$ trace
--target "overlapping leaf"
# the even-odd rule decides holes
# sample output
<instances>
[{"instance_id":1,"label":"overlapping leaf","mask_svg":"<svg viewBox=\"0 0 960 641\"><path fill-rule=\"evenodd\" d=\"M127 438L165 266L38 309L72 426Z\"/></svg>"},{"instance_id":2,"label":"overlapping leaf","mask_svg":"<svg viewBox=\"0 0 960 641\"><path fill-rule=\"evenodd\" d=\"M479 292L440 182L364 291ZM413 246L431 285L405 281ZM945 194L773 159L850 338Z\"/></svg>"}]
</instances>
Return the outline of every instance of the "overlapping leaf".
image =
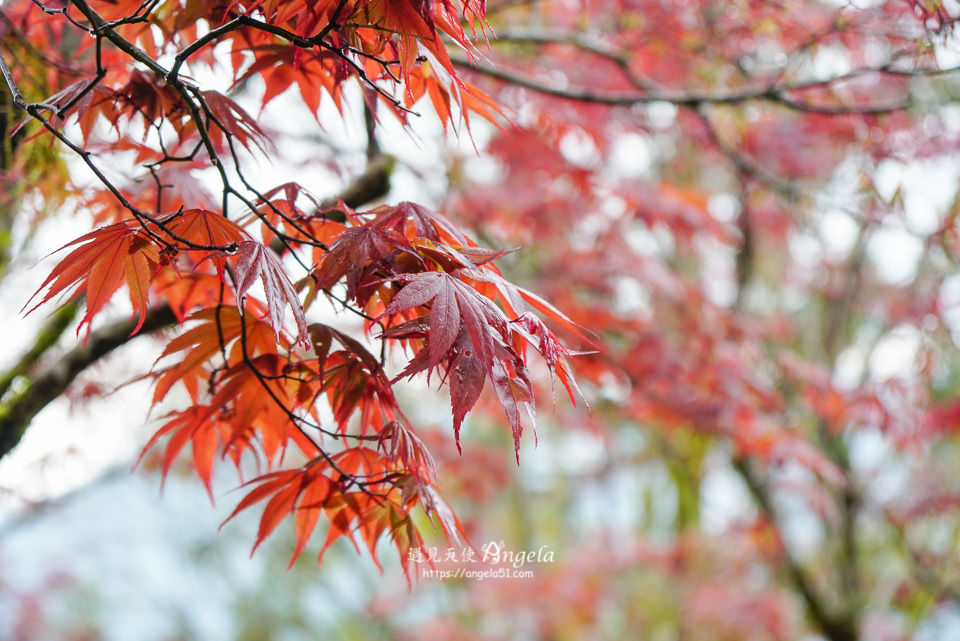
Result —
<instances>
[{"instance_id":1,"label":"overlapping leaf","mask_svg":"<svg viewBox=\"0 0 960 641\"><path fill-rule=\"evenodd\" d=\"M278 337L282 325L284 308L289 305L295 318L298 330L297 341L305 346L309 346L307 323L297 294L289 280L278 256L259 242L250 240L240 242L237 250L235 268L237 281L236 288L238 306L242 306L243 297L258 277L261 280L266 297L271 323Z\"/></svg>"},{"instance_id":2,"label":"overlapping leaf","mask_svg":"<svg viewBox=\"0 0 960 641\"><path fill-rule=\"evenodd\" d=\"M194 325L168 343L158 360L176 356L176 362L169 367L160 370L155 374L156 382L154 397L155 403L163 399L175 383L182 382L195 400L199 397L199 388L209 377L208 363L217 353L231 351L231 362L238 362L244 357L232 347L244 331L248 357L268 353L275 353L277 349L274 333L266 323L259 321L255 314L260 310L248 301L245 318L241 319L238 308L230 306L208 307L194 313L186 320Z\"/></svg>"},{"instance_id":3,"label":"overlapping leaf","mask_svg":"<svg viewBox=\"0 0 960 641\"><path fill-rule=\"evenodd\" d=\"M384 317L431 304L426 329L427 347L419 352L399 376L410 376L425 370L432 370L443 362L447 363L456 438L459 449L459 431L464 417L478 399L488 375L513 431L515 447L518 452L521 429L519 407L524 406L532 414L532 392L522 360L512 349L507 320L500 309L455 275L442 272L426 272L397 278L405 283L384 312ZM506 367L501 362L504 358L509 362Z\"/></svg>"},{"instance_id":4,"label":"overlapping leaf","mask_svg":"<svg viewBox=\"0 0 960 641\"><path fill-rule=\"evenodd\" d=\"M61 248L75 247L52 271L28 303L45 289L46 293L30 312L57 295L64 294L71 300L83 294L86 301L86 311L77 332L86 324L88 336L90 323L123 284L127 284L131 302L139 318L134 333L141 327L146 313L150 283L160 261L159 248L139 227L134 220L103 227L84 235Z\"/></svg>"},{"instance_id":5,"label":"overlapping leaf","mask_svg":"<svg viewBox=\"0 0 960 641\"><path fill-rule=\"evenodd\" d=\"M233 137L251 152L254 147L265 154L273 147L267 135L256 120L244 109L234 101L217 91L209 90L201 93L207 106L219 125L216 131L221 131Z\"/></svg>"},{"instance_id":6,"label":"overlapping leaf","mask_svg":"<svg viewBox=\"0 0 960 641\"><path fill-rule=\"evenodd\" d=\"M250 239L248 234L238 225L219 213L201 208L197 208L175 213L159 221L159 226L174 242L183 243L185 249L227 250L236 248L239 242Z\"/></svg>"},{"instance_id":7,"label":"overlapping leaf","mask_svg":"<svg viewBox=\"0 0 960 641\"><path fill-rule=\"evenodd\" d=\"M243 510L269 497L261 518L254 550L271 534L286 516L294 514L297 543L290 564L296 560L319 521L321 515L325 515L328 521L327 535L319 556L337 539L345 536L356 544L357 539L363 542L376 563L376 545L384 535L391 536L406 566L408 551L423 542L411 519L410 511L418 502L431 513L437 513L444 528L450 527L456 536L463 529L441 498L425 489L418 493L392 491L385 480L392 466L386 458L370 449L359 447L346 450L329 459L317 458L298 469L273 472L253 480L250 484L255 486L240 502L227 521ZM333 480L334 475L341 477L345 473L364 480L365 490L347 491L342 482ZM421 495L428 497L429 502L421 500Z\"/></svg>"}]
</instances>

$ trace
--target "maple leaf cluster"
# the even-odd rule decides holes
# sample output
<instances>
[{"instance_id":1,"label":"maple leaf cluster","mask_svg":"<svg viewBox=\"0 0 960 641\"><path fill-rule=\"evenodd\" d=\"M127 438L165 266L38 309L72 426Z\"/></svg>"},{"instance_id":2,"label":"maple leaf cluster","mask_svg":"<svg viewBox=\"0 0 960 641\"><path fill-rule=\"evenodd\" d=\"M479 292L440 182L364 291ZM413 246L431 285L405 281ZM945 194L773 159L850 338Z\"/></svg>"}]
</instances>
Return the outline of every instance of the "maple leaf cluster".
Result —
<instances>
[{"instance_id":1,"label":"maple leaf cluster","mask_svg":"<svg viewBox=\"0 0 960 641\"><path fill-rule=\"evenodd\" d=\"M455 436L488 382L503 409L518 453L524 424L535 420L534 388L528 370L529 352L541 353L551 373L573 394L576 388L564 346L526 304L569 329L574 324L548 302L506 280L492 262L508 252L482 249L444 216L411 202L359 212L342 202L324 202L297 183L263 187L248 178L244 154L267 157L274 148L265 126L227 93L202 88L187 76L190 70L228 63L235 88L256 77L264 82L263 107L293 86L317 119L323 96L343 112L345 86L358 83L372 120L387 112L405 123L415 103L427 95L444 125L468 122L471 111L494 122L501 110L485 94L460 78L448 54L448 42L470 49L485 28L483 2L355 1L230 3L81 0L63 3L14 2L2 8L6 38L24 57L2 67L16 104L28 113L13 134L36 128L31 137L58 141L90 169L97 184L67 187L76 206L90 209L101 226L63 246L59 261L25 309L29 312L52 300L84 300L85 311L77 331L89 337L99 316L124 289L136 316L135 334L154 310L169 307L181 325L150 372L155 384L153 405L163 403L175 387L187 391L190 407L169 412L143 453L163 443L161 465L164 475L189 443L194 467L213 499L212 476L217 460L230 460L240 471L249 457L267 468L234 513L267 498L256 546L291 514L297 531L296 559L323 515L328 523L326 546L343 535L364 541L372 555L378 540L389 534L404 561L409 548L422 542L410 512L421 505L452 538L462 535L460 524L439 494L433 458L398 404L393 388L397 381L420 374L449 388ZM378 355L362 339L309 318L320 300L362 317L367 339L383 343ZM41 40L63 43L43 84L31 84ZM104 156L131 152L139 171L116 183L103 168ZM389 354L406 354L409 362L391 375ZM210 193L204 170L221 182L220 197ZM286 456L304 461L300 467L286 469ZM49 91L30 102L23 92Z\"/></svg>"}]
</instances>

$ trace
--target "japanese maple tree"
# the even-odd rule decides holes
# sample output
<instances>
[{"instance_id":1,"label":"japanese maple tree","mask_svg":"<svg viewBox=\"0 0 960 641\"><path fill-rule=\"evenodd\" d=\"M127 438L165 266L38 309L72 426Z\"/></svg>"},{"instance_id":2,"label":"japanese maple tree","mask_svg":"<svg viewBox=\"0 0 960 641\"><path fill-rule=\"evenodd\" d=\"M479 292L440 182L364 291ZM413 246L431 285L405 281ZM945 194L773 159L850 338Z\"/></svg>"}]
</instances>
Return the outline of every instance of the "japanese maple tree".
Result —
<instances>
[{"instance_id":1,"label":"japanese maple tree","mask_svg":"<svg viewBox=\"0 0 960 641\"><path fill-rule=\"evenodd\" d=\"M474 517L462 525L442 497L441 476L482 506L504 476L496 455L460 442L460 429L471 409L481 409L509 428L515 450L544 400L558 423L602 435L613 451L604 474L631 473L654 457L669 471L672 546L658 549L643 531L633 531L608 558L559 566L533 590L470 587L466 620L487 607L516 610L543 638L604 636L602 605L645 594L652 606L622 613L625 629L696 631L690 638L794 639L810 631L835 641L867 637L878 611L917 623L943 600L957 600L950 551L925 539L924 519L957 519L956 475L950 473L957 423L956 305L957 190L949 187L946 203L909 205L898 173L911 166L943 167L957 154L955 17L948 3L920 0L871 2L587 0L583 2L278 1L250 3L19 0L0 7L1 62L7 86L2 160L9 208L41 200L31 213L63 206L91 211L99 226L60 249L50 275L24 311L69 301L50 321L55 336L79 315L78 347L44 380L30 354L1 382L0 454L13 447L31 417L88 364L135 335L177 324L151 371L156 406L180 389L190 403L169 413L148 445L165 473L190 445L193 467L209 491L215 464L257 460L263 468L235 509L264 504L256 546L289 516L295 524L297 556L321 521L327 542L349 535L370 547L389 536L407 570L422 539L411 511L421 506L451 539L481 528ZM254 94L265 107L287 98L301 102L321 126L324 105L365 111L367 165L339 196L303 183L259 184L255 162L278 153L282 140L247 101ZM450 134L486 133L470 155L445 155L448 190L441 213L410 201L364 208L386 194L391 165L376 138L385 119L407 123L435 117ZM753 517L725 525L723 546L700 523L706 475L718 465L737 477L756 508ZM442 385L449 393L453 438L440 441L407 418L393 387L411 376ZM907 490L875 492L882 471L857 462L870 438L882 443ZM788 537L791 504L823 533L807 557ZM555 402L555 381L576 400L575 367L594 413ZM907 336L911 364L884 372L883 350ZM324 307L346 310L362 323L363 336L321 320ZM863 558L866 549L906 567L892 582ZM682 603L667 624L649 614L668 590ZM110 326L103 320L116 299L128 298L133 318ZM648 440L640 454L620 445L638 431ZM223 91L198 79L218 74L231 80ZM793 602L803 604L805 623L790 617ZM438 623L438 639L464 631ZM71 170L94 180L67 181Z\"/></svg>"},{"instance_id":2,"label":"japanese maple tree","mask_svg":"<svg viewBox=\"0 0 960 641\"><path fill-rule=\"evenodd\" d=\"M574 388L564 346L526 310L527 302L562 324L573 326L565 316L534 294L506 281L493 262L504 253L481 248L439 212L408 202L358 212L342 199L322 201L301 184L261 185L247 175L251 156L268 156L275 150L266 127L227 94L204 87L187 76L201 67L228 66L235 88L256 77L264 81L263 105L294 86L315 115L324 95L342 109L346 85L359 85L371 120L388 116L406 120L420 97L428 95L444 123L467 123L472 114L497 122L502 111L482 92L460 78L447 52L449 42L472 51L472 36L487 28L482 3L355 2L232 3L15 3L3 8L4 37L14 55L0 61L12 104L27 114L8 134L30 136L9 158L8 179L27 166L21 159L30 145L55 143L96 176L97 184L60 186L70 207L91 208L100 226L60 248L60 260L26 308L30 312L52 300L83 302L80 340L94 340L93 326L112 298L127 295L135 313L130 335L174 318L184 331L170 340L150 373L156 381L153 403L160 403L176 385L188 391L190 406L170 412L145 451L161 443L164 473L189 443L195 469L209 490L215 461L227 458L239 468L248 453L270 471L248 482L253 486L236 511L266 499L257 545L289 514L297 522L298 554L323 515L328 523L327 542L356 533L371 549L388 533L403 557L421 538L409 514L418 504L454 538L460 526L437 492L433 460L397 402L392 386L399 379L424 373L448 384L456 432L488 380L503 408L518 448L525 413L533 421L534 393L527 373L529 353L540 352L563 385ZM378 352L338 328L308 319L312 308L322 302L345 308L363 319L366 336L382 344ZM136 170L111 178L110 156L132 151ZM402 349L410 360L405 368L389 373L388 346ZM217 176L219 195L210 195L199 174L208 168ZM297 468L282 463L291 447L306 461ZM333 422L321 418L321 405L332 409Z\"/></svg>"}]
</instances>

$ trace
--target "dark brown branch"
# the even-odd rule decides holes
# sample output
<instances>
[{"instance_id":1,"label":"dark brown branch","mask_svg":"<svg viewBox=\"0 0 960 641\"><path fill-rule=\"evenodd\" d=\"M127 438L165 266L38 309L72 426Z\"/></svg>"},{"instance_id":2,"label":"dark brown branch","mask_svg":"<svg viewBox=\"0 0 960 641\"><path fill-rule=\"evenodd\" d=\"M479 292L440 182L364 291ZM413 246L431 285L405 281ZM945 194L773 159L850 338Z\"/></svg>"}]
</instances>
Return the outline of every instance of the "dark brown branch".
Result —
<instances>
[{"instance_id":1,"label":"dark brown branch","mask_svg":"<svg viewBox=\"0 0 960 641\"><path fill-rule=\"evenodd\" d=\"M538 80L522 73L503 69L484 63L469 60L451 51L451 59L455 65L516 86L566 100L613 106L629 106L659 102L668 102L681 107L697 108L705 105L728 104L741 104L753 101L763 101L777 104L789 109L834 115L846 114L875 115L905 110L911 106L910 98L888 104L869 104L857 105L808 103L791 97L791 93L819 87L825 87L871 73L912 77L940 75L960 71L960 68L903 70L885 66L860 69L833 78L709 93L683 93L666 90L658 91L620 92L593 90L582 88L561 88Z\"/></svg>"},{"instance_id":2,"label":"dark brown branch","mask_svg":"<svg viewBox=\"0 0 960 641\"><path fill-rule=\"evenodd\" d=\"M32 419L50 402L62 395L76 376L90 365L130 340L137 323L136 318L114 322L92 333L87 341L69 351L55 364L34 377L23 376L24 388L16 393L14 397L0 405L0 458L7 454L21 439ZM148 311L139 334L146 334L171 325L176 321L170 307L162 306Z\"/></svg>"},{"instance_id":3,"label":"dark brown branch","mask_svg":"<svg viewBox=\"0 0 960 641\"><path fill-rule=\"evenodd\" d=\"M854 618L846 614L839 615L828 610L823 599L814 588L813 582L801 565L791 554L780 536L784 551L783 558L789 578L799 592L813 621L827 639L831 641L857 641L858 637L857 625ZM761 512L774 526L778 536L782 530L769 491L768 485L752 468L749 461L741 459L735 459L732 466L740 475Z\"/></svg>"},{"instance_id":4,"label":"dark brown branch","mask_svg":"<svg viewBox=\"0 0 960 641\"><path fill-rule=\"evenodd\" d=\"M770 493L769 480L762 477L751 465L750 461L738 458L733 460L733 467L740 475L761 512L772 525L783 547L783 561L790 580L801 595L811 619L830 641L857 641L858 616L855 603L848 601L847 607L839 612L828 610L824 598L815 590L813 582L787 547L782 534L782 529ZM752 178L764 182L792 199L799 196L799 191L792 183L775 177L725 142L713 123L707 110L702 106L696 110L712 143L732 164L739 178L743 194L741 201L742 210L737 225L743 239L736 255L737 292L733 310L740 311L743 304L746 288L753 276L755 248L747 194L748 180ZM849 483L842 491L841 511L843 515L842 532L844 558L840 560L840 577L844 593L849 598L855 596L858 579L857 550L854 531L858 497ZM849 473L849 462L844 454L832 458L842 470Z\"/></svg>"},{"instance_id":5,"label":"dark brown branch","mask_svg":"<svg viewBox=\"0 0 960 641\"><path fill-rule=\"evenodd\" d=\"M370 161L365 171L340 193L339 197L325 200L320 205L325 208L333 208L341 201L349 207L355 208L372 201L386 194L389 187L389 180L395 161L394 157L387 155L379 155ZM326 211L326 218L344 223L345 219L343 212L335 211Z\"/></svg>"}]
</instances>

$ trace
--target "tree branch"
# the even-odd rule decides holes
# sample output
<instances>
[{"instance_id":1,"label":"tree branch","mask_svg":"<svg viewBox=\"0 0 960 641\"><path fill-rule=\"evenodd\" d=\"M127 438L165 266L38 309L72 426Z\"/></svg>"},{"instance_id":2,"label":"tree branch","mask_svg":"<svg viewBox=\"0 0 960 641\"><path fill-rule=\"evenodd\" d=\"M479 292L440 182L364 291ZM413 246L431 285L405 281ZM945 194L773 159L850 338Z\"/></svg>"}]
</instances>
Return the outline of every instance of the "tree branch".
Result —
<instances>
[{"instance_id":1,"label":"tree branch","mask_svg":"<svg viewBox=\"0 0 960 641\"><path fill-rule=\"evenodd\" d=\"M876 115L905 110L912 105L910 97L890 104L820 104L801 101L791 97L790 93L818 87L825 87L868 74L876 74L912 77L941 75L960 71L960 67L941 69L921 69L907 70L884 66L858 69L832 78L747 88L711 93L688 93L646 90L634 92L595 91L582 88L561 88L521 73L470 60L451 51L451 60L455 65L489 77L540 93L567 100L613 106L629 106L659 102L668 102L678 106L694 108L714 104L740 104L752 101L767 101L793 110L834 115L845 114ZM604 57L616 60L615 53L603 52Z\"/></svg>"},{"instance_id":2,"label":"tree branch","mask_svg":"<svg viewBox=\"0 0 960 641\"><path fill-rule=\"evenodd\" d=\"M858 641L857 625L853 617L846 615L839 616L828 611L822 599L815 589L812 581L800 564L791 554L780 534L781 530L776 513L767 486L745 459L733 459L733 467L738 472L761 511L773 523L784 550L784 561L789 577L799 592L813 621L830 641Z\"/></svg>"},{"instance_id":3,"label":"tree branch","mask_svg":"<svg viewBox=\"0 0 960 641\"><path fill-rule=\"evenodd\" d=\"M115 322L94 332L84 344L79 345L68 352L55 364L36 376L23 378L24 388L16 392L10 400L0 404L0 458L7 454L21 439L32 419L52 400L61 396L76 376L90 365L130 340L137 323L135 318ZM173 324L176 319L171 309L165 305L150 310L145 317L140 334L147 334Z\"/></svg>"},{"instance_id":4,"label":"tree branch","mask_svg":"<svg viewBox=\"0 0 960 641\"><path fill-rule=\"evenodd\" d=\"M660 84L649 78L637 74L630 66L630 60L626 54L613 50L605 45L601 37L593 38L587 35L576 33L572 34L556 33L526 29L512 28L498 31L495 38L490 41L491 45L506 44L566 45L609 61L616 65L624 76L637 88L643 90L660 91L665 89Z\"/></svg>"},{"instance_id":5,"label":"tree branch","mask_svg":"<svg viewBox=\"0 0 960 641\"><path fill-rule=\"evenodd\" d=\"M37 334L33 344L21 357L14 366L0 375L0 406L2 406L2 400L15 380L28 374L30 370L51 347L56 344L60 337L76 316L82 303L82 299L75 299L55 311Z\"/></svg>"}]
</instances>

